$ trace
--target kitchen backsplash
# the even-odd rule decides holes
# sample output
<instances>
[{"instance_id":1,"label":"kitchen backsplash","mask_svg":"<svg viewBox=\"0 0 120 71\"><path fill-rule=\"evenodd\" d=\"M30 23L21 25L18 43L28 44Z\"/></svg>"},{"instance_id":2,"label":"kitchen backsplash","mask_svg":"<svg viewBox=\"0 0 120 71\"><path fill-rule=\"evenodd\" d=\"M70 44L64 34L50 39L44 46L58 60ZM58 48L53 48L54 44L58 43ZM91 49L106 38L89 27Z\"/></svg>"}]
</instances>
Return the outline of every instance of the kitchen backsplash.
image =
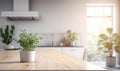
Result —
<instances>
[{"instance_id":1,"label":"kitchen backsplash","mask_svg":"<svg viewBox=\"0 0 120 71\"><path fill-rule=\"evenodd\" d=\"M65 42L62 41L66 38L66 34L64 33L40 33L38 34L44 38L39 42L38 46L62 46L60 44ZM74 41L76 42L76 46L82 46L82 38L80 34L80 33L77 34L78 40Z\"/></svg>"}]
</instances>

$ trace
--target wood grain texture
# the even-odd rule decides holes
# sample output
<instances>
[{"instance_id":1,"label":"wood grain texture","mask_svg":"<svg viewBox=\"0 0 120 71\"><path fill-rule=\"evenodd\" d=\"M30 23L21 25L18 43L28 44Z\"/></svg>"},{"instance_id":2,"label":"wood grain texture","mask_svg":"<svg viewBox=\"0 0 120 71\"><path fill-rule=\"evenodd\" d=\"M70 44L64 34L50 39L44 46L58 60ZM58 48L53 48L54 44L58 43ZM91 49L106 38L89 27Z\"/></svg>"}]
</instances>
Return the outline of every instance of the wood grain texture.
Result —
<instances>
[{"instance_id":1,"label":"wood grain texture","mask_svg":"<svg viewBox=\"0 0 120 71\"><path fill-rule=\"evenodd\" d=\"M15 50L5 51L0 53L0 70L73 70L88 71L92 70L97 71L106 71L106 70L98 66L94 65L91 63L87 62L83 60L81 60L75 57L70 56L64 53L60 52L56 50L46 50L38 48L36 50L36 61L33 63L21 63L20 60L19 54L19 50Z\"/></svg>"}]
</instances>

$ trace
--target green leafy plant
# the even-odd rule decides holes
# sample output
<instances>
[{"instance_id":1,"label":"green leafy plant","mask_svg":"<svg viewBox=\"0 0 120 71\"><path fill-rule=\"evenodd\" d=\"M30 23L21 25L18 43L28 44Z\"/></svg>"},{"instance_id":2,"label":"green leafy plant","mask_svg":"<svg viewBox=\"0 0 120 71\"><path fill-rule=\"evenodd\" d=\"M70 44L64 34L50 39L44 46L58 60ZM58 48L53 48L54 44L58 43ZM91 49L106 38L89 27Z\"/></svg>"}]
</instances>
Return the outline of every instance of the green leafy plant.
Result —
<instances>
[{"instance_id":1,"label":"green leafy plant","mask_svg":"<svg viewBox=\"0 0 120 71\"><path fill-rule=\"evenodd\" d=\"M116 33L113 33L113 29L112 28L107 28L106 31L108 32L106 34L101 34L99 35L99 40L98 40L98 50L103 50L105 53L109 53L109 56L112 57L112 51L113 51L113 48L117 49L118 46L120 47L120 44L117 44L120 43L120 39L117 38L120 38L120 35ZM117 42L119 42L117 43Z\"/></svg>"},{"instance_id":2,"label":"green leafy plant","mask_svg":"<svg viewBox=\"0 0 120 71\"><path fill-rule=\"evenodd\" d=\"M6 44L10 44L13 40L13 38L15 27L14 25L11 25L10 28L8 24L5 29L1 28L0 29L0 37L2 38L2 42Z\"/></svg>"},{"instance_id":3,"label":"green leafy plant","mask_svg":"<svg viewBox=\"0 0 120 71\"><path fill-rule=\"evenodd\" d=\"M115 51L120 54L120 34L114 34L114 38L115 36L114 41L114 45L115 43L114 47Z\"/></svg>"},{"instance_id":4,"label":"green leafy plant","mask_svg":"<svg viewBox=\"0 0 120 71\"><path fill-rule=\"evenodd\" d=\"M70 29L66 31L67 34L69 39L72 41L74 41L78 39L77 37L77 33L72 31L72 29L71 31Z\"/></svg>"},{"instance_id":5,"label":"green leafy plant","mask_svg":"<svg viewBox=\"0 0 120 71\"><path fill-rule=\"evenodd\" d=\"M22 48L22 51L34 51L36 47L36 46L39 42L41 39L44 39L36 34L28 33L24 30L22 30L22 32L20 34L20 40L19 38L18 42Z\"/></svg>"}]
</instances>

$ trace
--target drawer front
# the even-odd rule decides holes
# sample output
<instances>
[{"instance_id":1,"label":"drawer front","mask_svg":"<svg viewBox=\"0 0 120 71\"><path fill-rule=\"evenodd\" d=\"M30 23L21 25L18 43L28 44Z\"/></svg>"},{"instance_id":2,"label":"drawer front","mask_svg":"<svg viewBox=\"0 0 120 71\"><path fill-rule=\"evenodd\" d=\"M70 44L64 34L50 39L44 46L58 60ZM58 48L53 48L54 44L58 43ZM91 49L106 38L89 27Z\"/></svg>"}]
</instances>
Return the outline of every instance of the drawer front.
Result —
<instances>
[{"instance_id":1,"label":"drawer front","mask_svg":"<svg viewBox=\"0 0 120 71\"><path fill-rule=\"evenodd\" d=\"M63 48L63 52L73 56L78 58L83 59L84 55L85 48Z\"/></svg>"},{"instance_id":2,"label":"drawer front","mask_svg":"<svg viewBox=\"0 0 120 71\"><path fill-rule=\"evenodd\" d=\"M58 47L43 47L39 49L50 50L54 50L61 51L63 49L60 47L56 48Z\"/></svg>"}]
</instances>

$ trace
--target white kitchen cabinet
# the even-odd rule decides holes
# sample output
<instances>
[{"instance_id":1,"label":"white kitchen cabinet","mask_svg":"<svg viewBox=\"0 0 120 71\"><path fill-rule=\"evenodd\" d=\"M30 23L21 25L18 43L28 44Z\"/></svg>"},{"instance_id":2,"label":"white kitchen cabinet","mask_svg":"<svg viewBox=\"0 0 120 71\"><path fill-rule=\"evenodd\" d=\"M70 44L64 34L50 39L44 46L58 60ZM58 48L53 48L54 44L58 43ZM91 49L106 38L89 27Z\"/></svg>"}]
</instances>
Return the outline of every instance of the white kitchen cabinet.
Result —
<instances>
[{"instance_id":1,"label":"white kitchen cabinet","mask_svg":"<svg viewBox=\"0 0 120 71\"><path fill-rule=\"evenodd\" d=\"M65 53L78 58L86 60L86 48L82 47L65 47L67 48L62 48L62 51Z\"/></svg>"},{"instance_id":2,"label":"white kitchen cabinet","mask_svg":"<svg viewBox=\"0 0 120 71\"><path fill-rule=\"evenodd\" d=\"M53 50L62 51L62 47L38 47L45 50Z\"/></svg>"},{"instance_id":3,"label":"white kitchen cabinet","mask_svg":"<svg viewBox=\"0 0 120 71\"><path fill-rule=\"evenodd\" d=\"M39 47L46 50L54 50L61 51L62 52L70 55L81 59L86 60L87 54L86 56L87 52L86 54L86 48L82 47Z\"/></svg>"}]
</instances>

